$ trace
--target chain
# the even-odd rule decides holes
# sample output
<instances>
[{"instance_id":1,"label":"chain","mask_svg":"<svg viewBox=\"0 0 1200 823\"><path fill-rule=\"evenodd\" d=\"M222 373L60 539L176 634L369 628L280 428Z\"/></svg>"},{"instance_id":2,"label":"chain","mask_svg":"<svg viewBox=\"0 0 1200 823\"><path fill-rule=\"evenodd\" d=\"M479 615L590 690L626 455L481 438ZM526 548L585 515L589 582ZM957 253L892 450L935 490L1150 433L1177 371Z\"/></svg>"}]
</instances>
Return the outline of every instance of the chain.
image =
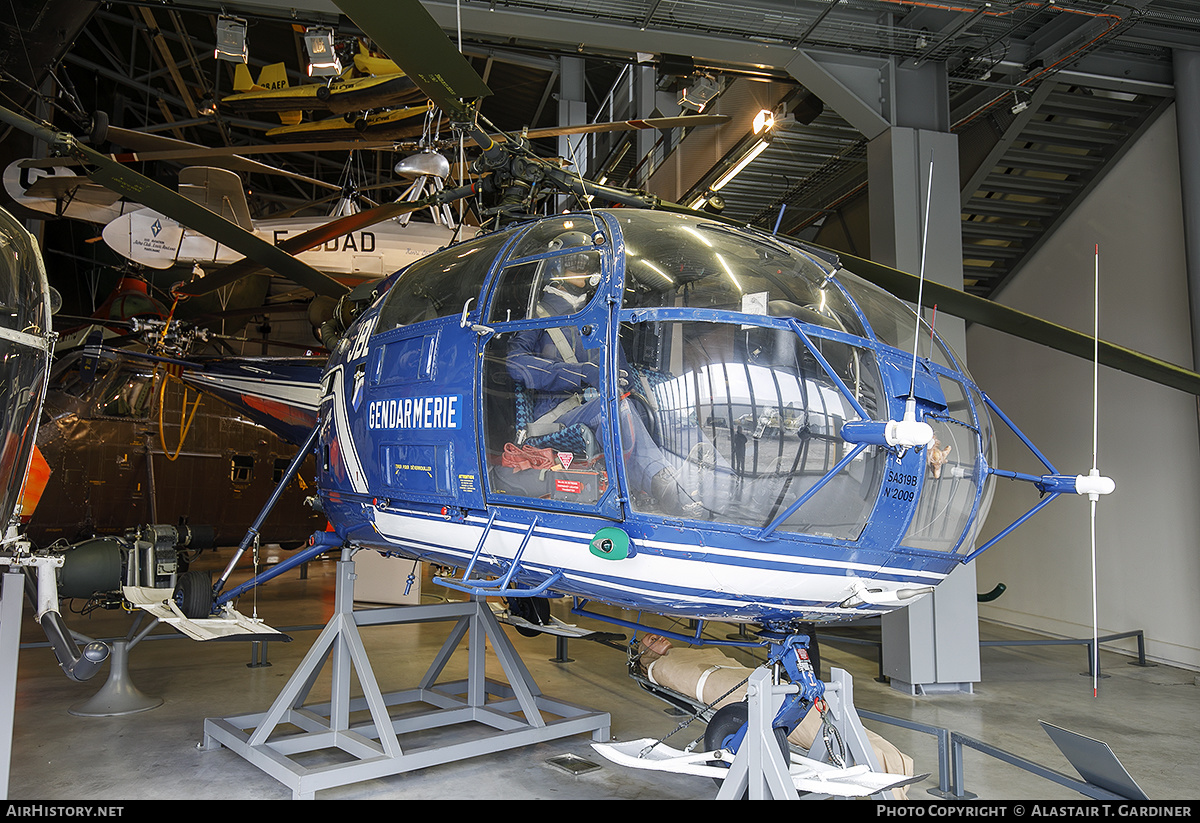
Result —
<instances>
[{"instance_id":1,"label":"chain","mask_svg":"<svg viewBox=\"0 0 1200 823\"><path fill-rule=\"evenodd\" d=\"M821 697L814 705L820 713L822 724L822 738L824 746L832 764L840 768L846 768L846 754L844 742L835 724L830 720L827 702ZM830 741L836 742L837 746L836 751Z\"/></svg>"},{"instance_id":2,"label":"chain","mask_svg":"<svg viewBox=\"0 0 1200 823\"><path fill-rule=\"evenodd\" d=\"M639 759L644 757L655 748L702 716L704 712L711 710L714 706L721 702L747 683L749 679L749 675L713 701L697 710L692 716L677 725L675 729L642 749L639 753ZM687 747L689 752L699 738Z\"/></svg>"},{"instance_id":3,"label":"chain","mask_svg":"<svg viewBox=\"0 0 1200 823\"><path fill-rule=\"evenodd\" d=\"M254 573L254 577L257 577L259 572L260 550L260 536L256 533L253 540L253 549L252 553ZM252 601L253 607L253 619L257 620L258 592L259 587L255 586L253 592L253 597Z\"/></svg>"}]
</instances>

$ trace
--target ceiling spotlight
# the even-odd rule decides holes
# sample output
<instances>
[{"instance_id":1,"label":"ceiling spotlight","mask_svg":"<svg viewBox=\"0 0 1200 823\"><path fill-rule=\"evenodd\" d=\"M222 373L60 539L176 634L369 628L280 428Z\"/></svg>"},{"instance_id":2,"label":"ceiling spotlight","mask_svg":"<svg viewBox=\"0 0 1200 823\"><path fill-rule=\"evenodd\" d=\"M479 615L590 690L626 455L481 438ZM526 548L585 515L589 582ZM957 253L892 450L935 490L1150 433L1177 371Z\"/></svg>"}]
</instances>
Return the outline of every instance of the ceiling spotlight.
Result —
<instances>
[{"instance_id":1,"label":"ceiling spotlight","mask_svg":"<svg viewBox=\"0 0 1200 823\"><path fill-rule=\"evenodd\" d=\"M721 90L719 82L715 79L706 75L701 75L688 87L684 90L678 101L678 106L697 112L702 112L709 102L719 94Z\"/></svg>"},{"instance_id":2,"label":"ceiling spotlight","mask_svg":"<svg viewBox=\"0 0 1200 823\"><path fill-rule=\"evenodd\" d=\"M238 63L248 63L248 48L246 40L246 31L247 25L244 19L226 16L220 16L217 22L216 31L216 44L214 52L215 59Z\"/></svg>"},{"instance_id":3,"label":"ceiling spotlight","mask_svg":"<svg viewBox=\"0 0 1200 823\"><path fill-rule=\"evenodd\" d=\"M765 131L772 129L774 125L774 114L771 110L761 109L755 116L753 122L753 133L757 135Z\"/></svg>"},{"instance_id":4,"label":"ceiling spotlight","mask_svg":"<svg viewBox=\"0 0 1200 823\"><path fill-rule=\"evenodd\" d=\"M1017 115L1029 107L1029 101L1020 99L1016 91L1014 91L1014 104L1011 109L1012 114Z\"/></svg>"},{"instance_id":5,"label":"ceiling spotlight","mask_svg":"<svg viewBox=\"0 0 1200 823\"><path fill-rule=\"evenodd\" d=\"M334 49L333 36L333 30L325 28L310 28L305 31L304 40L309 59L308 74L311 77L335 76L341 73L342 67Z\"/></svg>"}]
</instances>

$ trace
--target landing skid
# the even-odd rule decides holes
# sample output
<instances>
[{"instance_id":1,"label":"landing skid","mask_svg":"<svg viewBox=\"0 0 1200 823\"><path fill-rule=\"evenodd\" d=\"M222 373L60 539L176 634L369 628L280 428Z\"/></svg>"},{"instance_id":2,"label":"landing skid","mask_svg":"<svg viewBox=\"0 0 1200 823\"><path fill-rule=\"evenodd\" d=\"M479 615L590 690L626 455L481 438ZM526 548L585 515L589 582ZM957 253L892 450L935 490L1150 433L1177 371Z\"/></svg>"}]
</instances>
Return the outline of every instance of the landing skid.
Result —
<instances>
[{"instance_id":1,"label":"landing skid","mask_svg":"<svg viewBox=\"0 0 1200 823\"><path fill-rule=\"evenodd\" d=\"M593 748L612 762L633 768L709 777L738 783L738 776L731 770L735 762L725 751L691 753L675 749L649 738L625 743L609 744L593 744ZM799 792L827 797L864 797L923 780L927 775L898 778L894 775L872 772L865 766L841 768L792 753L789 771L793 787ZM749 783L748 777L741 787L745 791Z\"/></svg>"},{"instance_id":2,"label":"landing skid","mask_svg":"<svg viewBox=\"0 0 1200 823\"><path fill-rule=\"evenodd\" d=\"M537 624L515 615L498 604L490 603L491 611L498 621L505 624L526 632L535 632L554 636L574 639L603 641L608 640L623 640L624 636L616 633L595 631L581 628L574 624L569 624L551 615L547 624Z\"/></svg>"},{"instance_id":3,"label":"landing skid","mask_svg":"<svg viewBox=\"0 0 1200 823\"><path fill-rule=\"evenodd\" d=\"M196 619L187 618L172 599L172 591L160 588L138 587L123 587L123 596L133 606L146 612L161 622L174 628L192 639L201 641L216 640L273 640L291 641L289 637L268 626L260 620L245 617L227 604L214 616Z\"/></svg>"},{"instance_id":4,"label":"landing skid","mask_svg":"<svg viewBox=\"0 0 1200 823\"><path fill-rule=\"evenodd\" d=\"M747 795L752 799L798 799L803 792L806 798L888 796L888 791L924 780L929 775L911 776L882 773L853 705L851 679L846 672L835 668L826 692L830 718L846 748L848 766L840 767L820 759L790 753L790 762L786 764L770 724L785 696L796 689L795 685L772 685L770 670L760 667L752 673L747 684L748 724L745 738L736 756L725 750L698 753L676 750L652 739L610 744L592 744L595 750L610 761L626 767L711 777L723 781L716 799L736 799ZM818 758L830 755L820 737L809 754Z\"/></svg>"},{"instance_id":5,"label":"landing skid","mask_svg":"<svg viewBox=\"0 0 1200 823\"><path fill-rule=\"evenodd\" d=\"M494 615L483 600L353 611L353 563L347 550L338 564L334 615L268 712L205 721L203 748L210 751L223 745L293 790L293 798L311 799L318 791L590 732L595 740L608 739L611 722L608 713L594 712L542 695ZM385 695L381 692L359 633L359 626L452 621L454 626L417 688ZM440 685L436 680L465 636L467 643L468 679ZM304 704L327 662L330 667L332 701L321 704ZM485 678L485 643L500 661L508 684ZM337 763L311 765L313 752L340 752ZM364 697L350 698L352 674L356 674ZM369 712L368 720L351 724L352 712ZM410 712L412 704L421 704L424 708ZM423 739L437 735L436 745ZM406 707L392 716L392 709Z\"/></svg>"}]
</instances>

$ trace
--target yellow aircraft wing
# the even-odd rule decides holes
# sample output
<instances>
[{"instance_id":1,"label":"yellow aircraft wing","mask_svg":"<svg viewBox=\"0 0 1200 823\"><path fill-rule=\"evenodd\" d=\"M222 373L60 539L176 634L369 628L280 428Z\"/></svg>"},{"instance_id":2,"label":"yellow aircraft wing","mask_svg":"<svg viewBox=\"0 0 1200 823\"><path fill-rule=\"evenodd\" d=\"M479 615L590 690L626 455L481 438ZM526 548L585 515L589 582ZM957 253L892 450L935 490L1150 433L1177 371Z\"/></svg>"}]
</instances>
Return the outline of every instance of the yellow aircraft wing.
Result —
<instances>
[{"instance_id":1,"label":"yellow aircraft wing","mask_svg":"<svg viewBox=\"0 0 1200 823\"><path fill-rule=\"evenodd\" d=\"M424 123L418 119L432 107L427 103L422 105L398 108L383 112L369 114L352 122L341 116L337 116L298 124L277 127L266 132L266 137L273 140L318 141L343 139L350 140L378 141L407 139L420 135Z\"/></svg>"}]
</instances>

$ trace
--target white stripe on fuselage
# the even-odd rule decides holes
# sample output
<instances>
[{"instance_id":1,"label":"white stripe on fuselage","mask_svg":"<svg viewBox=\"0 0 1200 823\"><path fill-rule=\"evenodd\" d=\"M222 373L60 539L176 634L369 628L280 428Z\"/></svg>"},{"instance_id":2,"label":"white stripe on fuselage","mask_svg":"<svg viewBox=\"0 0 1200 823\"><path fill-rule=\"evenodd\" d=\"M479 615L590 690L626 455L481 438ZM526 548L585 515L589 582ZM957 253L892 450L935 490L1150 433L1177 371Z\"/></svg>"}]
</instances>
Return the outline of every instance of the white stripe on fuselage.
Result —
<instances>
[{"instance_id":1,"label":"white stripe on fuselage","mask_svg":"<svg viewBox=\"0 0 1200 823\"><path fill-rule=\"evenodd\" d=\"M208 374L192 371L187 376L190 382L237 393L284 403L299 408L315 412L319 406L320 392L319 387L306 382L281 381L228 375Z\"/></svg>"},{"instance_id":2,"label":"white stripe on fuselage","mask_svg":"<svg viewBox=\"0 0 1200 823\"><path fill-rule=\"evenodd\" d=\"M776 565L795 565L797 570L739 565L643 552L617 563L594 556L589 550L590 533L536 528L520 559L525 569L545 573L562 570L567 580L632 600L660 603L675 601L679 611L711 610L713 614L747 610L749 600L765 602L772 609L796 613L865 615L862 609L841 609L836 605L851 595L853 582L874 576L882 568L831 561L817 562L788 555L752 553L654 541L656 547L731 558L746 558ZM472 556L483 531L483 523L455 523L377 510L374 515L376 529L387 543L419 554L444 555L464 562ZM516 555L524 535L522 525L509 523L492 528L479 561L504 566ZM798 568L816 565L830 568L829 573ZM935 583L945 576L927 573L919 575ZM666 590L658 581L669 581L674 590ZM903 575L913 574L907 570L895 570Z\"/></svg>"},{"instance_id":3,"label":"white stripe on fuselage","mask_svg":"<svg viewBox=\"0 0 1200 823\"><path fill-rule=\"evenodd\" d=\"M356 493L367 494L369 489L363 468L352 436L350 423L345 403L343 367L339 365L332 370L332 395L334 410L334 431L339 444L341 458L345 463L352 490Z\"/></svg>"}]
</instances>

